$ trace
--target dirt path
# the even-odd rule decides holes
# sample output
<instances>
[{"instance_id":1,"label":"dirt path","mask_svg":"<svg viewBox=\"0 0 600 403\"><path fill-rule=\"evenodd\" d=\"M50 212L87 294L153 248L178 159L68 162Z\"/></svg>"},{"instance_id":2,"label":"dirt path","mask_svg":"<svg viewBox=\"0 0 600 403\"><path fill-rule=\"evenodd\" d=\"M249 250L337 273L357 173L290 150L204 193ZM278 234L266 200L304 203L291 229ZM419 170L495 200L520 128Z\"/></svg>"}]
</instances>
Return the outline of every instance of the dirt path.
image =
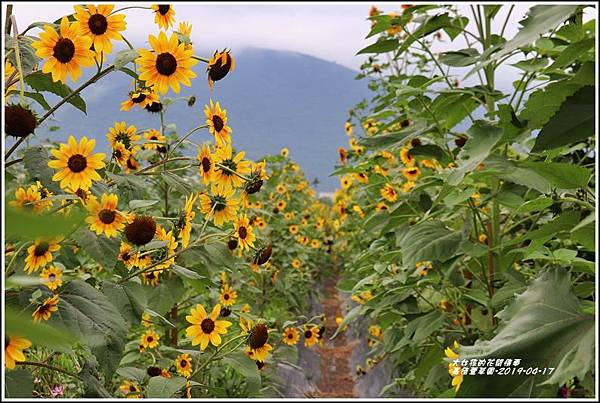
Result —
<instances>
[{"instance_id":1,"label":"dirt path","mask_svg":"<svg viewBox=\"0 0 600 403\"><path fill-rule=\"evenodd\" d=\"M342 301L336 288L338 277L326 280L323 290L324 299L321 301L326 319L323 346L315 348L315 352L320 356L321 364L321 377L317 387L319 388L306 396L309 397L328 397L347 398L356 397L355 388L355 383L353 377L353 370L350 366L350 360L352 352L358 341L349 342L343 333L339 335L333 340L328 340L336 331L337 325L335 320L336 316L341 316L341 309Z\"/></svg>"}]
</instances>

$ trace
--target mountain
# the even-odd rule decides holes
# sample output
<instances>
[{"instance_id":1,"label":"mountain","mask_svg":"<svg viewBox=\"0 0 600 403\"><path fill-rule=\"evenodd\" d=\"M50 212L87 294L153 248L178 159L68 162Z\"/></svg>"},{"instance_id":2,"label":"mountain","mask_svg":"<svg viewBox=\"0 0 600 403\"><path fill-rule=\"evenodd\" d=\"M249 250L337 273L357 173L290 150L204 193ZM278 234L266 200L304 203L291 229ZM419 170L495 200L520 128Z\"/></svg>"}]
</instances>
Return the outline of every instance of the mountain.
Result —
<instances>
[{"instance_id":1,"label":"mountain","mask_svg":"<svg viewBox=\"0 0 600 403\"><path fill-rule=\"evenodd\" d=\"M282 147L289 147L291 158L301 166L309 180L318 179L317 191L333 191L338 185L337 179L329 176L337 159L337 147L348 145L343 127L349 109L369 94L366 82L353 79L357 72L343 66L300 53L254 48L247 48L235 53L236 66L234 72L215 84L212 99L227 109L229 124L232 128L233 146L244 151L249 159L256 159L267 153L278 153ZM131 77L119 72L114 72L82 92L87 104L87 115L66 104L56 115L56 121L49 120L36 133L39 139L50 138L63 141L72 133L77 137L85 135L97 138L97 148L105 152L108 148L106 138L107 129L117 121L125 121L139 128L158 128L159 117L135 108L128 112L120 112L120 103L126 99L131 86ZM199 63L195 68L197 75L190 88L182 87L181 96L196 95L196 104L191 108L184 102L179 102L170 107L166 115L166 122L175 124L180 135L205 121L203 108L211 96L207 83L204 63ZM204 130L194 133L191 139L199 143L212 137ZM60 126L59 130L51 133L47 128L53 125ZM176 97L171 91L167 96Z\"/></svg>"}]
</instances>

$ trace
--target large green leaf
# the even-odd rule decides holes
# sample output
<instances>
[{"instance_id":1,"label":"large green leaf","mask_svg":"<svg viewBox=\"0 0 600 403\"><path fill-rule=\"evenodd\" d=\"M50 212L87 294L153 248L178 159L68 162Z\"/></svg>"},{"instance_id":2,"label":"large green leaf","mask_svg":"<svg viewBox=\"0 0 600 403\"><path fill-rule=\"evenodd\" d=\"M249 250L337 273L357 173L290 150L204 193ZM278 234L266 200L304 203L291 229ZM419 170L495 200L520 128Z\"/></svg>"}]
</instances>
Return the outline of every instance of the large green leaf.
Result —
<instances>
[{"instance_id":1,"label":"large green leaf","mask_svg":"<svg viewBox=\"0 0 600 403\"><path fill-rule=\"evenodd\" d=\"M51 74L39 71L25 77L24 79L27 84L37 91L50 92L63 98L64 98L71 94L74 91L66 85L60 82L53 82ZM86 106L85 102L81 96L78 94L70 97L67 102L69 103L83 112L86 113Z\"/></svg>"},{"instance_id":2,"label":"large green leaf","mask_svg":"<svg viewBox=\"0 0 600 403\"><path fill-rule=\"evenodd\" d=\"M414 267L415 263L419 261L432 261L437 260L444 261L453 257L462 239L462 233L455 231L448 230L441 221L427 221L422 223L409 227L398 235L397 244L401 249L403 262L407 267Z\"/></svg>"},{"instance_id":3,"label":"large green leaf","mask_svg":"<svg viewBox=\"0 0 600 403\"><path fill-rule=\"evenodd\" d=\"M29 339L35 346L43 346L59 350L66 350L73 344L78 341L78 335L51 322L41 323L33 323L30 315L19 313L7 306L4 313L5 315L5 331L8 336L15 335Z\"/></svg>"},{"instance_id":4,"label":"large green leaf","mask_svg":"<svg viewBox=\"0 0 600 403\"><path fill-rule=\"evenodd\" d=\"M473 346L461 347L459 351L460 359L481 358L521 358L520 368L555 368L552 373L532 375L521 374L505 375L466 376L457 396L464 397L529 397L538 395L545 384L562 385L575 376L582 380L589 370L593 368L595 339L594 334L595 316L582 313L580 304L571 291L571 280L568 272L558 268L550 268L538 278L534 280L524 293L497 315L501 322L495 337L488 341L479 341Z\"/></svg>"},{"instance_id":5,"label":"large green leaf","mask_svg":"<svg viewBox=\"0 0 600 403\"><path fill-rule=\"evenodd\" d=\"M141 284L131 281L127 282L124 284L118 284L108 281L102 281L102 291L110 300L129 324L138 324L147 304L146 294Z\"/></svg>"},{"instance_id":6,"label":"large green leaf","mask_svg":"<svg viewBox=\"0 0 600 403\"><path fill-rule=\"evenodd\" d=\"M38 145L25 149L23 156L23 160L26 171L33 180L38 180L47 188L55 194L62 192L57 182L51 181L55 171L47 165L50 159L48 150L44 146Z\"/></svg>"},{"instance_id":7,"label":"large green leaf","mask_svg":"<svg viewBox=\"0 0 600 403\"><path fill-rule=\"evenodd\" d=\"M31 45L32 41L32 37L26 36L18 35L18 43L21 66L24 75L31 73L34 68L38 65L40 58L35 54L35 50ZM14 67L17 68L16 55L16 50L14 47L14 41L12 36L6 35L5 38L5 51L13 50L7 57L7 58Z\"/></svg>"},{"instance_id":8,"label":"large green leaf","mask_svg":"<svg viewBox=\"0 0 600 403\"><path fill-rule=\"evenodd\" d=\"M534 162L524 162L519 165L533 171L547 179L553 186L563 189L573 189L586 187L592 174L591 170L584 168L580 166L566 163Z\"/></svg>"},{"instance_id":9,"label":"large green leaf","mask_svg":"<svg viewBox=\"0 0 600 403\"><path fill-rule=\"evenodd\" d=\"M79 334L91 350L104 370L107 377L111 376L118 365L123 351L127 329L126 324L120 313L106 296L90 285L80 280L74 280L64 284L60 294L59 310L53 316L66 327Z\"/></svg>"},{"instance_id":10,"label":"large green leaf","mask_svg":"<svg viewBox=\"0 0 600 403\"><path fill-rule=\"evenodd\" d=\"M9 370L7 367L5 374L4 385L5 383L5 398L32 398L33 396L34 384L32 375L24 369L20 368L13 370Z\"/></svg>"},{"instance_id":11,"label":"large green leaf","mask_svg":"<svg viewBox=\"0 0 600 403\"><path fill-rule=\"evenodd\" d=\"M565 99L557 113L550 119L540 132L533 147L532 152L538 152L581 141L593 136L595 132L595 113L596 109L595 100L595 87L589 86L585 86L572 95Z\"/></svg>"},{"instance_id":12,"label":"large green leaf","mask_svg":"<svg viewBox=\"0 0 600 403\"><path fill-rule=\"evenodd\" d=\"M178 376L174 376L170 378L165 378L161 376L153 377L148 381L147 392L147 398L168 398L173 397L174 394L184 388L186 383L186 379L182 377Z\"/></svg>"},{"instance_id":13,"label":"large green leaf","mask_svg":"<svg viewBox=\"0 0 600 403\"><path fill-rule=\"evenodd\" d=\"M75 232L74 237L81 246L84 251L89 254L92 258L106 269L110 269L116 265L120 242L118 238L108 238L103 235L97 235L86 228L82 227Z\"/></svg>"},{"instance_id":14,"label":"large green leaf","mask_svg":"<svg viewBox=\"0 0 600 403\"><path fill-rule=\"evenodd\" d=\"M32 213L25 211L19 211L12 207L7 205L6 207L5 224L7 238L13 239L17 238L22 239L32 240L38 237L51 237L64 236L75 228L82 222L84 215L76 210L66 217L61 214L44 215Z\"/></svg>"},{"instance_id":15,"label":"large green leaf","mask_svg":"<svg viewBox=\"0 0 600 403\"><path fill-rule=\"evenodd\" d=\"M380 40L360 50L356 55L362 54L375 53L375 54L379 53L383 53L392 51L399 47L400 43L397 39L387 39L385 40Z\"/></svg>"},{"instance_id":16,"label":"large green leaf","mask_svg":"<svg viewBox=\"0 0 600 403\"><path fill-rule=\"evenodd\" d=\"M223 363L228 365L246 379L248 390L251 396L256 396L261 386L261 377L254 361L250 359L240 352L236 352L223 358Z\"/></svg>"},{"instance_id":17,"label":"large green leaf","mask_svg":"<svg viewBox=\"0 0 600 403\"><path fill-rule=\"evenodd\" d=\"M490 154L497 142L501 139L503 131L499 128L482 121L476 121L472 127L468 131L470 138L465 145L459 154L458 167L452 172L448 178L448 184L453 185L457 185L467 173L474 171L477 166Z\"/></svg>"},{"instance_id":18,"label":"large green leaf","mask_svg":"<svg viewBox=\"0 0 600 403\"><path fill-rule=\"evenodd\" d=\"M595 38L586 38L586 39L573 43L567 46L557 57L552 65L548 67L548 70L565 67L572 63L593 47L596 41Z\"/></svg>"},{"instance_id":19,"label":"large green leaf","mask_svg":"<svg viewBox=\"0 0 600 403\"><path fill-rule=\"evenodd\" d=\"M477 49L471 48L467 48L456 51L450 51L442 53L439 57L439 61L443 64L454 67L463 67L468 66L474 64L477 60L479 53Z\"/></svg>"}]
</instances>

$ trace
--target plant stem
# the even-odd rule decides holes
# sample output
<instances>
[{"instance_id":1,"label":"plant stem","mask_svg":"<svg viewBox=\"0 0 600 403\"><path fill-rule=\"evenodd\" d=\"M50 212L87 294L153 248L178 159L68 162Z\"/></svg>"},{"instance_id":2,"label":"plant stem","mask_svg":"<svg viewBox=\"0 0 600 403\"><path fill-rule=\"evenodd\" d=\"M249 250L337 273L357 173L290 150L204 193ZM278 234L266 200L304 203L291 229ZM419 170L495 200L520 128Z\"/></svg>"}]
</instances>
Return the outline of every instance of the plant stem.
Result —
<instances>
[{"instance_id":1,"label":"plant stem","mask_svg":"<svg viewBox=\"0 0 600 403\"><path fill-rule=\"evenodd\" d=\"M41 367L45 368L62 373L71 377L81 380L83 380L78 374L72 373L62 368L51 365L46 363L40 362L24 361L20 361L22 362L16 362L17 365L25 365Z\"/></svg>"},{"instance_id":2,"label":"plant stem","mask_svg":"<svg viewBox=\"0 0 600 403\"><path fill-rule=\"evenodd\" d=\"M19 75L20 88L19 95L19 101L22 106L24 103L24 88L25 90L24 81L24 77L22 65L19 45L18 40L18 31L15 16L10 14L10 19L12 20L13 38L13 45L15 52L15 57L17 65L16 67Z\"/></svg>"},{"instance_id":3,"label":"plant stem","mask_svg":"<svg viewBox=\"0 0 600 403\"><path fill-rule=\"evenodd\" d=\"M183 142L184 141L195 132L201 129L206 128L207 128L207 125L202 125L196 127L192 129L187 133L180 139L170 147L167 153L167 159Z\"/></svg>"}]
</instances>

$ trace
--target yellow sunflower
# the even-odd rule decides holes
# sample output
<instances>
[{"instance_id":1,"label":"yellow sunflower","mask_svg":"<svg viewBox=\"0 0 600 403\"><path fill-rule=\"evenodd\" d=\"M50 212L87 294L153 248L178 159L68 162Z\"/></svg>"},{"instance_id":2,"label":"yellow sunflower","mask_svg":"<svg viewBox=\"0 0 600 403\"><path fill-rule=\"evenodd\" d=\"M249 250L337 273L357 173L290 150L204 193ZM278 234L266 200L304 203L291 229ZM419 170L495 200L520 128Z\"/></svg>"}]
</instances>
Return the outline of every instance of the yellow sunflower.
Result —
<instances>
[{"instance_id":1,"label":"yellow sunflower","mask_svg":"<svg viewBox=\"0 0 600 403\"><path fill-rule=\"evenodd\" d=\"M212 182L213 173L214 167L213 156L210 150L210 146L203 144L197 155L197 159L199 163L199 170L204 184L208 184Z\"/></svg>"},{"instance_id":2,"label":"yellow sunflower","mask_svg":"<svg viewBox=\"0 0 600 403\"><path fill-rule=\"evenodd\" d=\"M92 42L91 38L80 33L79 23L69 23L68 18L63 16L60 25L60 34L55 30L52 25L44 25L44 31L40 33L40 40L32 42L32 46L36 51L36 55L42 59L49 58L42 67L42 73L51 73L54 82L59 81L66 83L67 73L74 82L82 75L81 67L88 67L94 64L94 54L90 49Z\"/></svg>"},{"instance_id":3,"label":"yellow sunflower","mask_svg":"<svg viewBox=\"0 0 600 403\"><path fill-rule=\"evenodd\" d=\"M58 288L63 284L62 277L62 270L54 266L50 266L42 270L40 277L43 283L52 291L56 290Z\"/></svg>"},{"instance_id":4,"label":"yellow sunflower","mask_svg":"<svg viewBox=\"0 0 600 403\"><path fill-rule=\"evenodd\" d=\"M58 307L57 307L59 300L59 295L54 295L46 299L45 299L43 303L37 306L32 315L34 322L38 322L42 320L47 320L51 317L52 313L58 311Z\"/></svg>"},{"instance_id":5,"label":"yellow sunflower","mask_svg":"<svg viewBox=\"0 0 600 403\"><path fill-rule=\"evenodd\" d=\"M120 111L128 111L136 105L143 109L150 105L157 103L160 103L160 96L153 91L149 89L139 89L129 93L129 98L121 103Z\"/></svg>"},{"instance_id":6,"label":"yellow sunflower","mask_svg":"<svg viewBox=\"0 0 600 403\"><path fill-rule=\"evenodd\" d=\"M132 153L126 148L124 144L120 142L116 142L112 149L112 156L120 167L126 167L130 157Z\"/></svg>"},{"instance_id":7,"label":"yellow sunflower","mask_svg":"<svg viewBox=\"0 0 600 403\"><path fill-rule=\"evenodd\" d=\"M74 5L75 13L75 18L79 23L82 35L92 38L92 43L95 51L98 53L102 52L107 55L112 52L112 45L111 40L121 40L123 39L119 31L124 31L127 25L125 21L125 14L113 14L114 5L105 4L96 6L92 5L87 5L87 9L79 5Z\"/></svg>"},{"instance_id":8,"label":"yellow sunflower","mask_svg":"<svg viewBox=\"0 0 600 403\"><path fill-rule=\"evenodd\" d=\"M86 218L86 222L90 224L90 230L99 235L103 234L107 237L115 237L125 226L128 221L128 215L117 210L118 198L116 194L108 194L104 193L101 198L101 202L99 202L94 198L89 201L86 206L90 213L90 215Z\"/></svg>"},{"instance_id":9,"label":"yellow sunflower","mask_svg":"<svg viewBox=\"0 0 600 403\"><path fill-rule=\"evenodd\" d=\"M31 341L25 338L17 336L9 336L5 341L5 364L6 368L11 369L15 369L17 362L21 362L26 361L26 357L22 351L28 348L32 345Z\"/></svg>"},{"instance_id":10,"label":"yellow sunflower","mask_svg":"<svg viewBox=\"0 0 600 403\"><path fill-rule=\"evenodd\" d=\"M389 207L383 202L378 202L375 208L377 212L388 211L389 211Z\"/></svg>"},{"instance_id":11,"label":"yellow sunflower","mask_svg":"<svg viewBox=\"0 0 600 403\"><path fill-rule=\"evenodd\" d=\"M4 80L7 85L9 81L16 80L14 84L10 85L10 87L6 88L5 87L5 92L8 93L17 88L16 84L19 80L19 76L18 72L8 59L5 61L5 65ZM6 98L8 102L8 95Z\"/></svg>"},{"instance_id":12,"label":"yellow sunflower","mask_svg":"<svg viewBox=\"0 0 600 403\"><path fill-rule=\"evenodd\" d=\"M48 166L59 171L52 177L52 181L60 181L60 186L63 190L68 187L75 189L89 190L94 180L101 180L100 175L95 171L104 167L105 165L104 161L105 153L91 154L95 145L95 139L88 140L86 136L82 137L79 143L79 145L72 134L68 140L68 144L61 143L59 149L51 150L51 154L57 159L48 161Z\"/></svg>"},{"instance_id":13,"label":"yellow sunflower","mask_svg":"<svg viewBox=\"0 0 600 403\"><path fill-rule=\"evenodd\" d=\"M135 383L129 380L125 380L120 386L119 389L123 395L127 397L128 398L140 398L141 396L141 390L139 386Z\"/></svg>"},{"instance_id":14,"label":"yellow sunflower","mask_svg":"<svg viewBox=\"0 0 600 403\"><path fill-rule=\"evenodd\" d=\"M123 144L127 150L132 150L136 142L142 138L137 133L137 129L134 125L127 126L127 122L121 121L123 122L116 122L114 126L110 128L107 134L107 139L112 147L115 148L116 144L119 142Z\"/></svg>"},{"instance_id":15,"label":"yellow sunflower","mask_svg":"<svg viewBox=\"0 0 600 403\"><path fill-rule=\"evenodd\" d=\"M353 176L357 181L361 183L366 184L369 182L369 178L367 174L360 172L362 173L355 173Z\"/></svg>"},{"instance_id":16,"label":"yellow sunflower","mask_svg":"<svg viewBox=\"0 0 600 403\"><path fill-rule=\"evenodd\" d=\"M137 265L137 253L133 251L131 246L128 243L121 241L119 253L117 257L125 266L126 268L130 270Z\"/></svg>"},{"instance_id":17,"label":"yellow sunflower","mask_svg":"<svg viewBox=\"0 0 600 403\"><path fill-rule=\"evenodd\" d=\"M350 175L345 175L344 177L340 178L340 183L342 187L342 188L347 189L351 186L352 182L352 176Z\"/></svg>"},{"instance_id":18,"label":"yellow sunflower","mask_svg":"<svg viewBox=\"0 0 600 403\"><path fill-rule=\"evenodd\" d=\"M215 50L213 57L209 61L207 65L208 81L210 90L212 91L215 81L218 81L224 78L229 72L234 70L235 66L235 63L233 58L228 50L224 50L221 52Z\"/></svg>"},{"instance_id":19,"label":"yellow sunflower","mask_svg":"<svg viewBox=\"0 0 600 403\"><path fill-rule=\"evenodd\" d=\"M240 310L243 313L250 313L251 309L249 305L249 304L245 303L247 304L244 304Z\"/></svg>"},{"instance_id":20,"label":"yellow sunflower","mask_svg":"<svg viewBox=\"0 0 600 403\"><path fill-rule=\"evenodd\" d=\"M165 153L167 149L166 147L167 141L165 136L158 131L154 129L150 129L144 133L144 137L148 142L145 143L144 146L145 149L157 150L158 152Z\"/></svg>"},{"instance_id":21,"label":"yellow sunflower","mask_svg":"<svg viewBox=\"0 0 600 403\"><path fill-rule=\"evenodd\" d=\"M199 304L191 310L191 315L187 315L186 320L193 325L186 328L186 335L192 339L192 346L200 345L200 350L205 350L210 342L213 346L218 347L221 343L221 335L227 334L227 328L231 326L231 322L221 320L217 320L222 306L218 303L213 309L209 317L203 305Z\"/></svg>"},{"instance_id":22,"label":"yellow sunflower","mask_svg":"<svg viewBox=\"0 0 600 403\"><path fill-rule=\"evenodd\" d=\"M234 305L237 298L237 292L230 288L228 284L224 284L224 285L220 293L219 300L222 305L226 306L230 306Z\"/></svg>"},{"instance_id":23,"label":"yellow sunflower","mask_svg":"<svg viewBox=\"0 0 600 403\"><path fill-rule=\"evenodd\" d=\"M36 239L33 245L27 249L27 256L25 259L25 271L30 274L40 268L44 267L53 260L52 252L56 252L60 249L60 245L58 245L59 240L52 240Z\"/></svg>"},{"instance_id":24,"label":"yellow sunflower","mask_svg":"<svg viewBox=\"0 0 600 403\"><path fill-rule=\"evenodd\" d=\"M402 189L403 192L406 193L410 192L416 185L416 183L412 181L408 181L403 184Z\"/></svg>"},{"instance_id":25,"label":"yellow sunflower","mask_svg":"<svg viewBox=\"0 0 600 403\"><path fill-rule=\"evenodd\" d=\"M414 181L417 180L421 173L419 168L417 167L407 167L409 168L405 168L402 172L405 178L410 181Z\"/></svg>"},{"instance_id":26,"label":"yellow sunflower","mask_svg":"<svg viewBox=\"0 0 600 403\"><path fill-rule=\"evenodd\" d=\"M407 167L411 167L414 166L415 162L415 158L409 153L409 149L405 147L403 147L400 152L400 158L403 164L407 166Z\"/></svg>"},{"instance_id":27,"label":"yellow sunflower","mask_svg":"<svg viewBox=\"0 0 600 403\"><path fill-rule=\"evenodd\" d=\"M196 195L192 196L186 196L184 208L180 215L180 221L177 225L181 228L179 235L182 241L182 247L185 248L189 245L190 238L192 227L192 222L196 214L193 210L194 203L196 202L197 196Z\"/></svg>"},{"instance_id":28,"label":"yellow sunflower","mask_svg":"<svg viewBox=\"0 0 600 403\"><path fill-rule=\"evenodd\" d=\"M22 187L17 188L15 192L15 200L9 202L10 205L20 210L29 210L38 213L42 212L52 207L52 200L44 200L53 194L44 188L39 181L35 184L32 184L26 189Z\"/></svg>"},{"instance_id":29,"label":"yellow sunflower","mask_svg":"<svg viewBox=\"0 0 600 403\"><path fill-rule=\"evenodd\" d=\"M267 327L261 323L257 323L256 325L252 326L249 332L247 340L248 345L246 348L245 353L254 360L260 362L264 362L273 348L268 342L268 338L269 336Z\"/></svg>"},{"instance_id":30,"label":"yellow sunflower","mask_svg":"<svg viewBox=\"0 0 600 403\"><path fill-rule=\"evenodd\" d=\"M305 326L304 331L304 344L306 347L310 347L314 345L318 342L319 338L317 337L319 336L318 331L318 326L310 325L312 326Z\"/></svg>"},{"instance_id":31,"label":"yellow sunflower","mask_svg":"<svg viewBox=\"0 0 600 403\"><path fill-rule=\"evenodd\" d=\"M152 349L156 348L159 344L160 335L151 329L148 329L142 334L140 344L145 348Z\"/></svg>"},{"instance_id":32,"label":"yellow sunflower","mask_svg":"<svg viewBox=\"0 0 600 403\"><path fill-rule=\"evenodd\" d=\"M156 233L156 240L161 241L167 241L167 245L160 251L160 255L156 258L162 260L168 256L172 256L177 248L178 244L172 230L168 232L161 226L157 224ZM172 266L175 262L175 257L171 257L171 258L160 264L156 266L156 270L160 270L167 269Z\"/></svg>"},{"instance_id":33,"label":"yellow sunflower","mask_svg":"<svg viewBox=\"0 0 600 403\"><path fill-rule=\"evenodd\" d=\"M175 11L171 5L165 4L152 4L151 7L155 14L154 22L162 29L167 30L175 23Z\"/></svg>"},{"instance_id":34,"label":"yellow sunflower","mask_svg":"<svg viewBox=\"0 0 600 403\"><path fill-rule=\"evenodd\" d=\"M163 270L157 270L153 271L145 272L141 274L142 278L142 282L146 285L151 285L149 286L155 287L159 282L159 277Z\"/></svg>"},{"instance_id":35,"label":"yellow sunflower","mask_svg":"<svg viewBox=\"0 0 600 403\"><path fill-rule=\"evenodd\" d=\"M198 63L198 60L192 58L193 54L193 49L186 49L184 44L179 44L176 33L172 33L169 39L163 31L161 31L158 38L149 34L149 42L154 52L144 49L139 49L139 56L135 62L140 65L140 72L139 79L145 82L146 86L153 86L154 89L163 94L167 92L169 87L176 93L180 93L180 83L186 86L191 86L190 79L197 76L190 68Z\"/></svg>"},{"instance_id":36,"label":"yellow sunflower","mask_svg":"<svg viewBox=\"0 0 600 403\"><path fill-rule=\"evenodd\" d=\"M463 381L462 367L458 365L451 361L448 366L448 373L452 376L452 380L451 384L454 388L457 393ZM444 350L446 357L456 361L460 357L452 348L448 347ZM456 350L461 347L455 340L453 345Z\"/></svg>"},{"instance_id":37,"label":"yellow sunflower","mask_svg":"<svg viewBox=\"0 0 600 403\"><path fill-rule=\"evenodd\" d=\"M180 44L182 41L185 45L187 50L188 47L192 48L191 47L192 43L191 42L191 35L192 27L191 23L187 22L180 22L178 27L178 31L177 31L180 35Z\"/></svg>"},{"instance_id":38,"label":"yellow sunflower","mask_svg":"<svg viewBox=\"0 0 600 403\"><path fill-rule=\"evenodd\" d=\"M253 229L247 216L245 214L240 216L237 220L235 224L235 236L238 240L240 248L240 252L243 252L244 250L248 250L254 246L254 242L256 239Z\"/></svg>"},{"instance_id":39,"label":"yellow sunflower","mask_svg":"<svg viewBox=\"0 0 600 403\"><path fill-rule=\"evenodd\" d=\"M219 102L213 103L212 99L209 100L209 105L205 105L204 112L206 119L206 123L211 134L215 136L216 141L218 146L224 145L231 142L231 137L230 137L232 130L227 124L228 120L227 115L227 110L221 107Z\"/></svg>"},{"instance_id":40,"label":"yellow sunflower","mask_svg":"<svg viewBox=\"0 0 600 403\"><path fill-rule=\"evenodd\" d=\"M294 235L298 234L299 230L298 226L296 225L291 225L289 228L290 233Z\"/></svg>"},{"instance_id":41,"label":"yellow sunflower","mask_svg":"<svg viewBox=\"0 0 600 403\"><path fill-rule=\"evenodd\" d=\"M240 187L247 181L241 177L250 173L251 169L251 162L243 159L246 153L242 151L233 156L231 144L225 144L217 147L214 155L215 165L213 175L214 182L226 188Z\"/></svg>"},{"instance_id":42,"label":"yellow sunflower","mask_svg":"<svg viewBox=\"0 0 600 403\"><path fill-rule=\"evenodd\" d=\"M294 259L292 262L292 267L297 268L295 269L299 269L301 267L302 263L299 259Z\"/></svg>"},{"instance_id":43,"label":"yellow sunflower","mask_svg":"<svg viewBox=\"0 0 600 403\"><path fill-rule=\"evenodd\" d=\"M187 378L187 377L191 376L192 372L192 360L189 355L190 354L182 354L178 356L177 356L175 361L177 373Z\"/></svg>"},{"instance_id":44,"label":"yellow sunflower","mask_svg":"<svg viewBox=\"0 0 600 403\"><path fill-rule=\"evenodd\" d=\"M289 152L288 148L282 148L280 152L280 155L287 158L289 156Z\"/></svg>"},{"instance_id":45,"label":"yellow sunflower","mask_svg":"<svg viewBox=\"0 0 600 403\"><path fill-rule=\"evenodd\" d=\"M283 338L282 339L284 343L290 346L296 345L300 338L300 335L297 329L292 327L289 327L284 330Z\"/></svg>"},{"instance_id":46,"label":"yellow sunflower","mask_svg":"<svg viewBox=\"0 0 600 403\"><path fill-rule=\"evenodd\" d=\"M209 219L212 214L214 224L219 227L225 223L235 220L240 203L239 199L234 196L235 192L234 188L227 189L213 184L211 187L211 194L202 193L199 198L201 212L205 215L205 219Z\"/></svg>"},{"instance_id":47,"label":"yellow sunflower","mask_svg":"<svg viewBox=\"0 0 600 403\"><path fill-rule=\"evenodd\" d=\"M351 136L353 131L353 127L351 123L349 122L345 122L344 128L346 135Z\"/></svg>"},{"instance_id":48,"label":"yellow sunflower","mask_svg":"<svg viewBox=\"0 0 600 403\"><path fill-rule=\"evenodd\" d=\"M396 201L397 199L397 193L395 189L391 184L387 183L386 183L384 187L381 189L380 193L382 197L392 203Z\"/></svg>"},{"instance_id":49,"label":"yellow sunflower","mask_svg":"<svg viewBox=\"0 0 600 403\"><path fill-rule=\"evenodd\" d=\"M314 238L311 242L311 247L315 249L319 248L321 246L321 242L319 240L315 239Z\"/></svg>"},{"instance_id":50,"label":"yellow sunflower","mask_svg":"<svg viewBox=\"0 0 600 403\"><path fill-rule=\"evenodd\" d=\"M278 202L277 202L276 206L280 211L284 210L286 206L286 202L282 200Z\"/></svg>"}]
</instances>

